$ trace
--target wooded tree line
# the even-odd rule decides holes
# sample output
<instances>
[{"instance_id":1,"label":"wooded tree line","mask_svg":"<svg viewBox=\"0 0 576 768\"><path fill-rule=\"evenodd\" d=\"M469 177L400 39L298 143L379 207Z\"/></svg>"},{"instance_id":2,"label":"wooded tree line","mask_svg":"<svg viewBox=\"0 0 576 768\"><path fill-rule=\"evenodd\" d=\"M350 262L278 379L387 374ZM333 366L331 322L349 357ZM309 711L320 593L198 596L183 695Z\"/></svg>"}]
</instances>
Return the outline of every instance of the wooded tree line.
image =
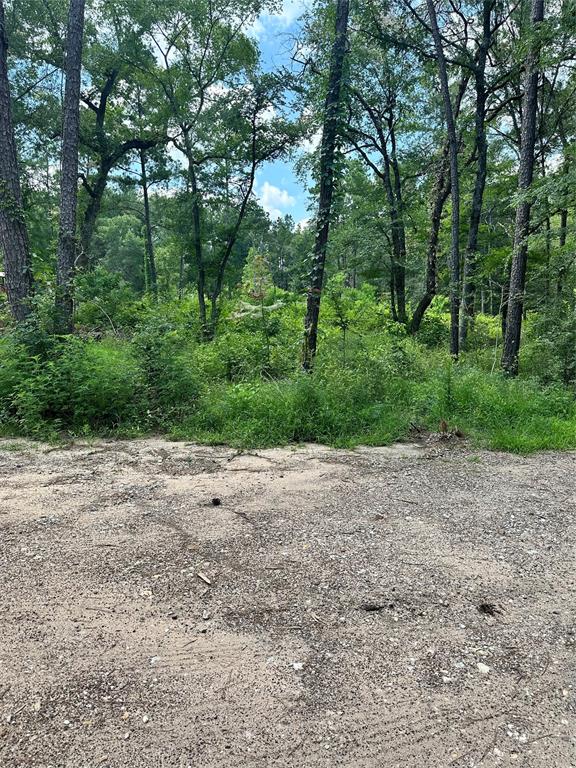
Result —
<instances>
[{"instance_id":1,"label":"wooded tree line","mask_svg":"<svg viewBox=\"0 0 576 768\"><path fill-rule=\"evenodd\" d=\"M497 2L336 0L309 3L298 40L293 41L293 66L276 72L263 68L252 24L270 6L260 0L167 0L160 4L131 0L120 5L90 0L0 0L0 239L10 311L18 323L33 313L38 295L53 296L55 332L73 331L75 279L105 265L154 301L163 296L195 290L202 336L209 341L217 332L222 296L237 283L250 246L262 249L278 287L307 293L303 363L310 370L316 350L321 299L327 273L342 272L348 285L370 282L389 305L392 319L416 335L432 302L446 295L450 313L450 351L454 357L467 348L477 312L502 316L502 368L516 375L523 319L530 310L556 326L575 322L574 242L576 93L576 19L571 2ZM296 158L304 184L311 184L311 223L297 228L290 219L271 220L255 199L257 175L271 160Z\"/></svg>"}]
</instances>

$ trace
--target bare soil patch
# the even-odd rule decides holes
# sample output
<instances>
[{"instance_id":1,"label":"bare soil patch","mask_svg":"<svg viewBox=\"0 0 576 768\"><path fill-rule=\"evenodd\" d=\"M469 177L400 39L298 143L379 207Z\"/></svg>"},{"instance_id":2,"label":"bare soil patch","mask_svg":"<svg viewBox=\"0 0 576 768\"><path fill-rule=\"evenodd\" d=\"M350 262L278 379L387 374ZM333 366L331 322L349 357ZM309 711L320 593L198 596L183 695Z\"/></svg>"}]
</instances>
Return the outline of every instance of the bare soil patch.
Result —
<instances>
[{"instance_id":1,"label":"bare soil patch","mask_svg":"<svg viewBox=\"0 0 576 768\"><path fill-rule=\"evenodd\" d=\"M528 458L481 452L444 443L346 451L318 447L242 452L155 440L79 444L66 449L0 440L0 767L5 768L98 768L391 767L576 766L576 583L574 571L576 531L576 454L545 454Z\"/></svg>"}]
</instances>

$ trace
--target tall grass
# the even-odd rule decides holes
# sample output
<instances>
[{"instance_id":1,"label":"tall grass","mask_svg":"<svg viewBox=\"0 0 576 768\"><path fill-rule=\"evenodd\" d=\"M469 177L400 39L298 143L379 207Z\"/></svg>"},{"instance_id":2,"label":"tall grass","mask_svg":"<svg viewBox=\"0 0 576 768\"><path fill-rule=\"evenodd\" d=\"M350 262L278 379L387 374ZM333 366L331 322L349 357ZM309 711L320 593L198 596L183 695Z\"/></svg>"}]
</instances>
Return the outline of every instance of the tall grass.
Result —
<instances>
[{"instance_id":1,"label":"tall grass","mask_svg":"<svg viewBox=\"0 0 576 768\"><path fill-rule=\"evenodd\" d=\"M478 351L456 364L432 342L442 326L442 316L431 316L423 344L406 337L377 306L368 303L363 326L343 336L326 311L317 366L311 376L299 372L300 307L290 300L268 323L265 339L255 317L236 321L231 313L215 343L201 343L186 314L153 309L122 336L55 339L38 331L8 335L0 340L0 433L55 439L64 435L170 433L174 438L247 447L271 446L290 443L317 442L338 446L377 445L408 437L413 424L435 432L441 420L464 432L477 445L522 453L546 449L576 449L576 406L573 391L559 384L544 384L528 377L511 380L478 365Z\"/></svg>"}]
</instances>

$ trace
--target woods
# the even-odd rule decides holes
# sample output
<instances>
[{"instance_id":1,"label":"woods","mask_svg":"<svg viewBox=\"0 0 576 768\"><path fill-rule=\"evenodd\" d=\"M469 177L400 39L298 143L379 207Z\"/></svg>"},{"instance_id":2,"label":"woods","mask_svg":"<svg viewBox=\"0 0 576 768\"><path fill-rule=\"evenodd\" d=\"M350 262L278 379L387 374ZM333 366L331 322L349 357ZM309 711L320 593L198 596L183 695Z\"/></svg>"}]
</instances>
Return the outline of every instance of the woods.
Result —
<instances>
[{"instance_id":1,"label":"woods","mask_svg":"<svg viewBox=\"0 0 576 768\"><path fill-rule=\"evenodd\" d=\"M0 403L7 431L178 428L199 438L219 431L210 414L218 406L231 417L237 387L251 386L260 393L273 385L302 415L333 412L317 404L348 380L341 406L359 386L353 424L294 428L285 439L384 440L400 435L415 418L426 427L439 419L470 423L470 431L491 431L453 392L473 384L521 403L526 390L535 404L553 388L556 409L537 418L567 420L553 429L556 442L572 445L576 359L575 175L576 25L570 4L476 2L341 0L301 4L299 18L271 39L260 28L279 11L261 0L134 2L117 7L81 0L5 0L0 7L0 239L7 302L0 297ZM88 387L98 405L84 415L74 410ZM415 370L434 394L413 391ZM529 441L548 439L532 418ZM387 420L396 407L403 412L397 423Z\"/></svg>"}]
</instances>

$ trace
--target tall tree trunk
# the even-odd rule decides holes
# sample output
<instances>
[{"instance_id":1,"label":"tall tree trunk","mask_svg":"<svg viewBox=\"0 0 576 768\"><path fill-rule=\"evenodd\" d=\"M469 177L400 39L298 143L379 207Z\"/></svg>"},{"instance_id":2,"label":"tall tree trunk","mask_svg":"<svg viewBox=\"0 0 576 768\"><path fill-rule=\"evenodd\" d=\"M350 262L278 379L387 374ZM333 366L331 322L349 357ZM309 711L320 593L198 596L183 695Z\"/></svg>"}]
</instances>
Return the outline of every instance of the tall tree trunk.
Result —
<instances>
[{"instance_id":1,"label":"tall tree trunk","mask_svg":"<svg viewBox=\"0 0 576 768\"><path fill-rule=\"evenodd\" d=\"M349 0L336 0L336 14L335 35L331 56L327 96L325 102L324 121L320 154L320 185L318 215L309 290L308 290L303 361L304 370L311 371L316 353L318 324L330 223L330 218L334 188L334 165L339 128L339 119L343 71L347 45L348 30Z\"/></svg>"},{"instance_id":2,"label":"tall tree trunk","mask_svg":"<svg viewBox=\"0 0 576 768\"><path fill-rule=\"evenodd\" d=\"M394 319L403 324L407 323L405 289L406 244L404 223L401 209L402 201L401 184L398 165L395 159L395 143L393 144L394 160L387 150L386 144L382 143L382 150L384 157L382 176L390 211L392 247L394 263L393 271L397 313Z\"/></svg>"},{"instance_id":3,"label":"tall tree trunk","mask_svg":"<svg viewBox=\"0 0 576 768\"><path fill-rule=\"evenodd\" d=\"M521 148L518 178L518 188L521 198L516 211L514 244L509 289L506 329L501 367L510 375L517 376L522 323L527 262L527 241L529 232L531 205L527 195L532 184L535 158L536 118L538 97L539 63L539 44L537 40L532 40L525 64L524 94L522 100ZM544 0L532 0L531 22L532 22L531 34L536 33L544 17Z\"/></svg>"},{"instance_id":4,"label":"tall tree trunk","mask_svg":"<svg viewBox=\"0 0 576 768\"><path fill-rule=\"evenodd\" d=\"M487 145L485 121L486 117L486 90L485 73L487 57L491 42L491 13L494 0L483 0L483 35L480 43L475 73L476 104L475 109L475 136L477 156L476 176L472 200L467 244L464 257L464 264L462 310L460 321L460 348L466 344L468 330L474 319L476 286L475 281L477 265L478 237L487 172Z\"/></svg>"},{"instance_id":5,"label":"tall tree trunk","mask_svg":"<svg viewBox=\"0 0 576 768\"><path fill-rule=\"evenodd\" d=\"M193 236L193 246L197 272L196 281L201 331L202 337L207 338L209 334L207 317L206 300L206 277L201 234L201 221L200 196L193 161L190 155L188 160L189 166L189 173L190 189L192 196L192 214Z\"/></svg>"},{"instance_id":6,"label":"tall tree trunk","mask_svg":"<svg viewBox=\"0 0 576 768\"><path fill-rule=\"evenodd\" d=\"M566 243L568 219L568 211L565 209L560 212L560 223L559 242L559 246L563 249ZM562 265L559 270L558 275L556 292L558 297L562 296L565 275L567 270L566 266Z\"/></svg>"},{"instance_id":7,"label":"tall tree trunk","mask_svg":"<svg viewBox=\"0 0 576 768\"><path fill-rule=\"evenodd\" d=\"M145 238L147 261L147 272L149 279L149 285L154 300L157 300L158 294L157 275L153 240L149 200L148 181L146 165L146 153L144 149L140 149L141 178L141 183L143 194L144 210L145 232Z\"/></svg>"},{"instance_id":8,"label":"tall tree trunk","mask_svg":"<svg viewBox=\"0 0 576 768\"><path fill-rule=\"evenodd\" d=\"M420 327L422 320L436 293L437 287L437 254L441 222L443 210L451 190L450 179L448 175L448 158L449 146L446 142L439 162L437 176L434 188L434 196L431 211L431 219L428 243L426 273L425 291L416 308L408 328L411 334L416 334ZM454 114L456 118L460 111L462 101L468 85L468 76L464 75L460 81L456 98Z\"/></svg>"},{"instance_id":9,"label":"tall tree trunk","mask_svg":"<svg viewBox=\"0 0 576 768\"><path fill-rule=\"evenodd\" d=\"M395 258L393 254L392 254L390 262L390 279L389 283L390 301L391 312L392 318L394 322L398 322L398 316L396 302L396 289L395 266Z\"/></svg>"},{"instance_id":10,"label":"tall tree trunk","mask_svg":"<svg viewBox=\"0 0 576 768\"><path fill-rule=\"evenodd\" d=\"M23 209L16 146L13 127L7 59L8 48L3 1L0 0L0 250L3 252L7 294L11 314L16 321L24 321L30 312L30 300L32 289L32 277L29 244Z\"/></svg>"},{"instance_id":11,"label":"tall tree trunk","mask_svg":"<svg viewBox=\"0 0 576 768\"><path fill-rule=\"evenodd\" d=\"M416 334L420 327L425 313L436 294L437 286L437 254L441 222L443 209L450 193L450 182L447 176L446 162L447 158L443 156L440 163L440 167L435 186L435 191L432 209L430 230L428 242L426 273L426 284L424 293L415 309L409 327L410 334Z\"/></svg>"},{"instance_id":12,"label":"tall tree trunk","mask_svg":"<svg viewBox=\"0 0 576 768\"><path fill-rule=\"evenodd\" d=\"M88 193L88 202L81 217L80 232L80 241L81 247L77 257L77 266L81 269L88 269L92 266L91 254L91 245L105 190L107 185L108 177L112 167L108 158L102 158L99 165L93 185L83 184Z\"/></svg>"},{"instance_id":13,"label":"tall tree trunk","mask_svg":"<svg viewBox=\"0 0 576 768\"><path fill-rule=\"evenodd\" d=\"M65 68L66 83L65 87L61 170L60 223L58 246L56 284L56 309L55 328L58 333L70 333L73 328L73 306L72 283L74 275L77 247L76 226L78 183L79 111L85 0L70 0L67 36L67 48Z\"/></svg>"},{"instance_id":14,"label":"tall tree trunk","mask_svg":"<svg viewBox=\"0 0 576 768\"><path fill-rule=\"evenodd\" d=\"M398 261L396 291L398 299L398 313L400 322L404 324L408 322L406 310L406 254L407 256L403 197L400 170L397 155L397 146L393 114L390 114L388 123L391 146L390 156L394 182L394 190L396 202L396 224L398 235Z\"/></svg>"},{"instance_id":15,"label":"tall tree trunk","mask_svg":"<svg viewBox=\"0 0 576 768\"><path fill-rule=\"evenodd\" d=\"M452 213L450 261L450 310L451 318L450 351L453 357L457 357L459 352L459 316L460 294L460 250L459 246L460 202L458 160L458 141L448 78L447 66L439 30L434 0L427 0L427 6L436 52L447 133L449 149L448 155L449 159Z\"/></svg>"},{"instance_id":16,"label":"tall tree trunk","mask_svg":"<svg viewBox=\"0 0 576 768\"><path fill-rule=\"evenodd\" d=\"M560 212L559 246L563 250L566 244L568 221L568 210L564 207ZM567 266L562 264L558 272L556 291L557 298L561 297L564 285L564 281L567 271ZM563 124L560 122L560 129L564 153L563 174L569 173L569 165L567 153L567 144ZM565 258L565 253L560 255Z\"/></svg>"}]
</instances>

